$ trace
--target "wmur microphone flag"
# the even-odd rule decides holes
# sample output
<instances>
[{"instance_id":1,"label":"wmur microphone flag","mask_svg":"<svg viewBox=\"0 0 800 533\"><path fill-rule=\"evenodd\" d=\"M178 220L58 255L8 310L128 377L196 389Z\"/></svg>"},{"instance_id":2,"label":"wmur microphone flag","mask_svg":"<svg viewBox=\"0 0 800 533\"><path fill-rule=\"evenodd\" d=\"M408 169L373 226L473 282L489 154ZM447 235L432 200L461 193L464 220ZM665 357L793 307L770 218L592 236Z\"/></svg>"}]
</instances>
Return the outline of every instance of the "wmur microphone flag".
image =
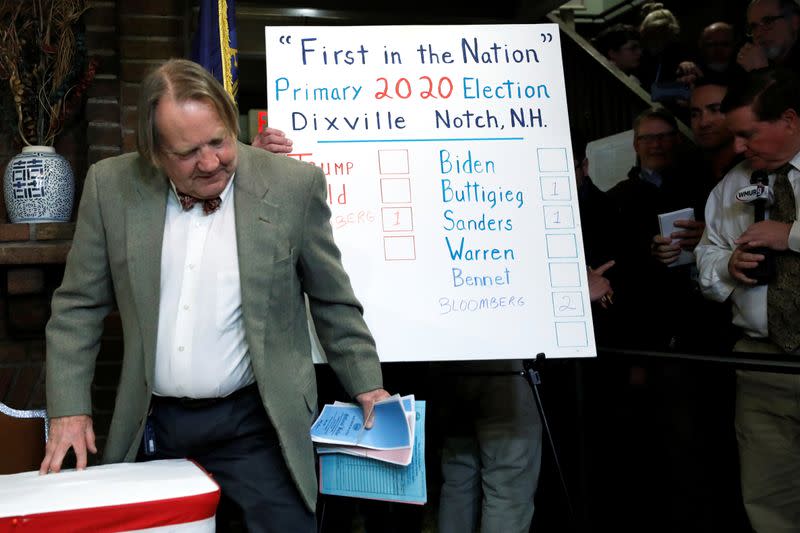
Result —
<instances>
[{"instance_id":1,"label":"wmur microphone flag","mask_svg":"<svg viewBox=\"0 0 800 533\"><path fill-rule=\"evenodd\" d=\"M234 101L238 103L238 44L236 28L234 0L199 0L199 8L198 25L192 45L192 59L208 70L215 78L219 80Z\"/></svg>"}]
</instances>

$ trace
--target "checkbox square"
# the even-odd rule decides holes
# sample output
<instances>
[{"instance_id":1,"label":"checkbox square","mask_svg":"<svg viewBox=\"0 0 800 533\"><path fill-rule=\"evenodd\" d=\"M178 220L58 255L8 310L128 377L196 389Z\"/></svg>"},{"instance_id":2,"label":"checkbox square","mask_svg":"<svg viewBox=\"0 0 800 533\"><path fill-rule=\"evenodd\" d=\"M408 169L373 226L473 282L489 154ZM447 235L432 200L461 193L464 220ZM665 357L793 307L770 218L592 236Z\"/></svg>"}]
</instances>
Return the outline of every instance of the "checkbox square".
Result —
<instances>
[{"instance_id":1,"label":"checkbox square","mask_svg":"<svg viewBox=\"0 0 800 533\"><path fill-rule=\"evenodd\" d=\"M571 199L570 180L569 176L540 176L540 182L541 196L543 201L568 201Z\"/></svg>"},{"instance_id":2,"label":"checkbox square","mask_svg":"<svg viewBox=\"0 0 800 533\"><path fill-rule=\"evenodd\" d=\"M413 213L411 207L384 207L381 209L383 229L386 232L392 232L413 231Z\"/></svg>"},{"instance_id":3,"label":"checkbox square","mask_svg":"<svg viewBox=\"0 0 800 533\"><path fill-rule=\"evenodd\" d=\"M415 240L413 236L384 236L384 255L386 261L416 260L415 244Z\"/></svg>"},{"instance_id":4,"label":"checkbox square","mask_svg":"<svg viewBox=\"0 0 800 533\"><path fill-rule=\"evenodd\" d=\"M548 234L546 237L547 252L548 258L577 258L577 245L575 235L571 234Z\"/></svg>"},{"instance_id":5,"label":"checkbox square","mask_svg":"<svg viewBox=\"0 0 800 533\"><path fill-rule=\"evenodd\" d=\"M409 174L409 165L408 150L404 149L397 149L395 150L379 150L378 153L379 173L383 175L390 174Z\"/></svg>"},{"instance_id":6,"label":"checkbox square","mask_svg":"<svg viewBox=\"0 0 800 533\"><path fill-rule=\"evenodd\" d=\"M568 205L547 205L543 207L544 217L545 229L574 229L575 225L572 207Z\"/></svg>"},{"instance_id":7,"label":"checkbox square","mask_svg":"<svg viewBox=\"0 0 800 533\"><path fill-rule=\"evenodd\" d=\"M556 334L556 339L559 347L584 347L588 346L588 336L585 322L555 322Z\"/></svg>"},{"instance_id":8,"label":"checkbox square","mask_svg":"<svg viewBox=\"0 0 800 533\"><path fill-rule=\"evenodd\" d=\"M583 298L580 292L568 292L556 292L552 293L552 297L554 316L559 317L581 317L585 316L583 302Z\"/></svg>"},{"instance_id":9,"label":"checkbox square","mask_svg":"<svg viewBox=\"0 0 800 533\"><path fill-rule=\"evenodd\" d=\"M411 203L411 182L409 178L380 178L381 198L382 203L386 204L407 203Z\"/></svg>"},{"instance_id":10,"label":"checkbox square","mask_svg":"<svg viewBox=\"0 0 800 533\"><path fill-rule=\"evenodd\" d=\"M537 152L539 168L540 172L568 172L569 168L567 154L567 150L564 148L538 148Z\"/></svg>"},{"instance_id":11,"label":"checkbox square","mask_svg":"<svg viewBox=\"0 0 800 533\"><path fill-rule=\"evenodd\" d=\"M563 263L557 262L552 262L548 264L551 287L555 288L572 287L580 287L581 283L579 264L570 262Z\"/></svg>"}]
</instances>

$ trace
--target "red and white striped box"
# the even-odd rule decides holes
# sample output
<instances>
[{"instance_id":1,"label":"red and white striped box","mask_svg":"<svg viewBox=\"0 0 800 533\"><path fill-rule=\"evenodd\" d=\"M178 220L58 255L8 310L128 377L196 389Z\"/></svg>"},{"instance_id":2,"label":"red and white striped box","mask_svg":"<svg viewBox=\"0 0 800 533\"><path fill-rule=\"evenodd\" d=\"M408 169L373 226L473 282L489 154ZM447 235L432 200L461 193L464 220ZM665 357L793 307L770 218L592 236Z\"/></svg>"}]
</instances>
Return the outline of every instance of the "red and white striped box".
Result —
<instances>
[{"instance_id":1,"label":"red and white striped box","mask_svg":"<svg viewBox=\"0 0 800 533\"><path fill-rule=\"evenodd\" d=\"M90 467L82 471L70 470L44 476L31 472L0 476L0 533L13 532L35 533L56 531L60 533L85 532L101 533L122 532L215 532L215 515L220 496L219 486L203 468L185 458L137 463L122 463Z\"/></svg>"}]
</instances>

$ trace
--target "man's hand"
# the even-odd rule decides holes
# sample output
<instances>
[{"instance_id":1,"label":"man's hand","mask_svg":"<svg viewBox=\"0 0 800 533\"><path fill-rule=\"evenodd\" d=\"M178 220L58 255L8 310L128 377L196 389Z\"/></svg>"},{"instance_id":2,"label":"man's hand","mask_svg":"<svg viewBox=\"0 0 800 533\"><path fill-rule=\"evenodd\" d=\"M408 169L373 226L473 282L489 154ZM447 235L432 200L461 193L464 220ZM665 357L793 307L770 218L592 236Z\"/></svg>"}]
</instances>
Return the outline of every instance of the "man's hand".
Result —
<instances>
[{"instance_id":1,"label":"man's hand","mask_svg":"<svg viewBox=\"0 0 800 533\"><path fill-rule=\"evenodd\" d=\"M673 239L678 239L680 240L679 244L682 249L689 251L693 251L696 246L699 242L705 229L705 223L701 221L689 220L676 220L674 226L678 228L683 228L682 231L678 231L671 233L670 237Z\"/></svg>"},{"instance_id":2,"label":"man's hand","mask_svg":"<svg viewBox=\"0 0 800 533\"><path fill-rule=\"evenodd\" d=\"M757 69L766 68L769 64L765 51L762 47L752 43L745 43L737 54L737 62L745 71L749 72Z\"/></svg>"},{"instance_id":3,"label":"man's hand","mask_svg":"<svg viewBox=\"0 0 800 533\"><path fill-rule=\"evenodd\" d=\"M769 220L765 220L753 224L747 228L743 234L734 241L735 244L751 248L760 247L765 247L779 251L784 251L788 249L788 241L792 224Z\"/></svg>"},{"instance_id":4,"label":"man's hand","mask_svg":"<svg viewBox=\"0 0 800 533\"><path fill-rule=\"evenodd\" d=\"M669 237L664 237L659 235L655 235L652 240L651 247L651 255L659 261L666 265L670 264L677 260L681 250L693 251L702 236L705 226L705 222L685 219L675 221L674 226L683 230L672 232Z\"/></svg>"},{"instance_id":5,"label":"man's hand","mask_svg":"<svg viewBox=\"0 0 800 533\"><path fill-rule=\"evenodd\" d=\"M651 255L656 259L666 265L670 264L677 260L681 251L680 243L676 242L674 244L672 238L659 235L655 235L652 240L651 245Z\"/></svg>"},{"instance_id":6,"label":"man's hand","mask_svg":"<svg viewBox=\"0 0 800 533\"><path fill-rule=\"evenodd\" d=\"M41 464L39 474L43 475L49 472L60 472L64 458L69 449L73 447L77 461L76 466L79 471L87 467L87 450L93 454L97 453L91 416L85 415L78 415L53 418L50 421L49 437L46 448L46 454Z\"/></svg>"},{"instance_id":7,"label":"man's hand","mask_svg":"<svg viewBox=\"0 0 800 533\"><path fill-rule=\"evenodd\" d=\"M678 66L676 71L677 81L692 86L697 79L703 77L703 73L696 63L689 61L683 61Z\"/></svg>"},{"instance_id":8,"label":"man's hand","mask_svg":"<svg viewBox=\"0 0 800 533\"><path fill-rule=\"evenodd\" d=\"M589 268L587 275L589 289L590 301L594 302L599 300L602 307L606 308L613 303L613 291L610 283L608 279L604 277L604 273L614 265L616 261L610 260L599 267L595 269Z\"/></svg>"},{"instance_id":9,"label":"man's hand","mask_svg":"<svg viewBox=\"0 0 800 533\"><path fill-rule=\"evenodd\" d=\"M760 261L764 260L765 256L761 254L751 253L749 246L739 245L733 252L729 259L728 268L729 274L736 280L746 285L755 285L758 281L747 276L744 272L756 267Z\"/></svg>"},{"instance_id":10,"label":"man's hand","mask_svg":"<svg viewBox=\"0 0 800 533\"><path fill-rule=\"evenodd\" d=\"M374 404L379 401L389 397L389 393L383 389L377 389L356 395L356 399L361 406L363 411L365 423L364 427L368 429L372 428L374 421Z\"/></svg>"},{"instance_id":11,"label":"man's hand","mask_svg":"<svg viewBox=\"0 0 800 533\"><path fill-rule=\"evenodd\" d=\"M252 141L252 146L264 149L274 153L290 153L292 150L293 141L286 137L284 132L278 129L268 127L256 134Z\"/></svg>"}]
</instances>

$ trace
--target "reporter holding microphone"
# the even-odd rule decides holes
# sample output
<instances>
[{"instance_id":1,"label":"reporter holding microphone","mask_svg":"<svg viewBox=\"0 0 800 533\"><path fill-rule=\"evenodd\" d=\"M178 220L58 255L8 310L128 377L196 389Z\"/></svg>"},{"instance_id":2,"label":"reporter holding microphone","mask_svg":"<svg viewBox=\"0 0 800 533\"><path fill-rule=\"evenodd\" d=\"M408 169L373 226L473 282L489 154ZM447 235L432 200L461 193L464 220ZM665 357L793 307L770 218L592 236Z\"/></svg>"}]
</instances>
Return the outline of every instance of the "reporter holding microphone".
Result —
<instances>
[{"instance_id":1,"label":"reporter holding microphone","mask_svg":"<svg viewBox=\"0 0 800 533\"><path fill-rule=\"evenodd\" d=\"M721 105L728 124L735 137L735 149L747 158L730 171L712 192L706 206L706 228L700 243L695 250L703 294L712 300L732 302L733 322L743 333L734 351L800 355L800 226L797 222L800 184L800 80L794 72L777 70L752 73L741 86L730 88ZM800 374L738 370L735 420L741 470L741 485L745 507L753 529L758 532L800 531L800 487L796 482L800 475L800 406L796 399L800 391ZM774 256L775 273L764 281L753 270L765 262L767 254ZM769 204L770 190L775 199Z\"/></svg>"}]
</instances>

